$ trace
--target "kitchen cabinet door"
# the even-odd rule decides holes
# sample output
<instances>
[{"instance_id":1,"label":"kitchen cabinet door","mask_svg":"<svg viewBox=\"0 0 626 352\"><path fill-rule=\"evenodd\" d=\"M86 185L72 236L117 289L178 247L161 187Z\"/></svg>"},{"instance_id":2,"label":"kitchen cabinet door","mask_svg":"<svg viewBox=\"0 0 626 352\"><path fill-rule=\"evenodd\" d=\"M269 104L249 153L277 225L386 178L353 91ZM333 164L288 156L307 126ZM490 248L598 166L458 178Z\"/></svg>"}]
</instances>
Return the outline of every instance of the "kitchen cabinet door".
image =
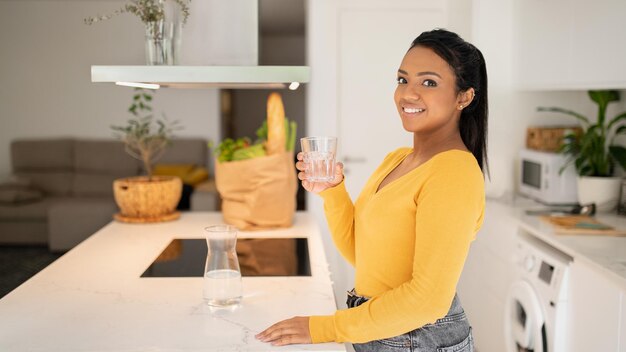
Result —
<instances>
[{"instance_id":1,"label":"kitchen cabinet door","mask_svg":"<svg viewBox=\"0 0 626 352\"><path fill-rule=\"evenodd\" d=\"M575 258L570 268L570 285L568 309L568 321L570 325L567 334L570 350L572 352L607 351L618 351L620 335L621 291L617 285L602 273L593 269L592 264L582 263Z\"/></svg>"},{"instance_id":2,"label":"kitchen cabinet door","mask_svg":"<svg viewBox=\"0 0 626 352\"><path fill-rule=\"evenodd\" d=\"M626 46L622 45L623 35L626 31L626 22L622 20L626 10L626 0L599 0L595 1L579 0L514 0L513 38L514 42L514 74L518 87L522 89L544 90L565 89L598 89L615 88L620 89L626 87L626 66L622 64L626 59Z\"/></svg>"},{"instance_id":3,"label":"kitchen cabinet door","mask_svg":"<svg viewBox=\"0 0 626 352\"><path fill-rule=\"evenodd\" d=\"M571 10L573 14L573 19L571 24L572 30L570 72L570 81L573 86L596 88L626 88L626 47L624 43L624 35L626 31L626 22L623 18L626 14L626 0L599 0L591 1L577 0L571 2Z\"/></svg>"},{"instance_id":4,"label":"kitchen cabinet door","mask_svg":"<svg viewBox=\"0 0 626 352\"><path fill-rule=\"evenodd\" d=\"M518 84L523 88L536 88L547 87L563 83L569 75L569 68L566 64L571 57L571 47L570 43L572 30L571 22L572 18L569 10L568 1L562 0L545 1L539 0L515 0L514 6L514 46L513 65L515 69L514 76Z\"/></svg>"}]
</instances>

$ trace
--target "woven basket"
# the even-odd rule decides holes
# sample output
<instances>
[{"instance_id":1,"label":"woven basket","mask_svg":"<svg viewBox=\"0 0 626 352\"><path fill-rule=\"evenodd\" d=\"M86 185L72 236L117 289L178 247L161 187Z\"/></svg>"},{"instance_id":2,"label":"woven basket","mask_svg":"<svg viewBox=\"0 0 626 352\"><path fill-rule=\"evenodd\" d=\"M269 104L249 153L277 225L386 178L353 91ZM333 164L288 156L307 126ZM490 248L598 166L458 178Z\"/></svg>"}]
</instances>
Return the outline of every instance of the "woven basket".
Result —
<instances>
[{"instance_id":1,"label":"woven basket","mask_svg":"<svg viewBox=\"0 0 626 352\"><path fill-rule=\"evenodd\" d=\"M182 194L182 182L180 178L173 176L153 176L150 182L146 176L140 176L138 177L125 178L115 180L113 185L115 201L120 209L121 216L135 218L157 218L163 215L169 214L174 212Z\"/></svg>"}]
</instances>

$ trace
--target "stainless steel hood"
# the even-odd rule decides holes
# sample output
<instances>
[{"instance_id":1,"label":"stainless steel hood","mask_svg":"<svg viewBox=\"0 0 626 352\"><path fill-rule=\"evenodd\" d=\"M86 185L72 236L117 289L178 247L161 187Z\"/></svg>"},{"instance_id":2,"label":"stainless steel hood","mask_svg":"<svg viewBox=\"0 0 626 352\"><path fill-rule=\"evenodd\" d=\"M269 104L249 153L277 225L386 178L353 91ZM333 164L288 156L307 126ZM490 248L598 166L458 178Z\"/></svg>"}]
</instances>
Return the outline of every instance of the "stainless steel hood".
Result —
<instances>
[{"instance_id":1,"label":"stainless steel hood","mask_svg":"<svg viewBox=\"0 0 626 352\"><path fill-rule=\"evenodd\" d=\"M190 16L183 30L180 65L146 66L139 65L129 66L91 66L91 82L115 83L123 85L148 84L155 88L161 87L176 88L260 88L278 89L289 87L294 90L301 83L310 82L310 68L306 66L258 66L259 28L259 7L258 0L203 0L191 2Z\"/></svg>"}]
</instances>

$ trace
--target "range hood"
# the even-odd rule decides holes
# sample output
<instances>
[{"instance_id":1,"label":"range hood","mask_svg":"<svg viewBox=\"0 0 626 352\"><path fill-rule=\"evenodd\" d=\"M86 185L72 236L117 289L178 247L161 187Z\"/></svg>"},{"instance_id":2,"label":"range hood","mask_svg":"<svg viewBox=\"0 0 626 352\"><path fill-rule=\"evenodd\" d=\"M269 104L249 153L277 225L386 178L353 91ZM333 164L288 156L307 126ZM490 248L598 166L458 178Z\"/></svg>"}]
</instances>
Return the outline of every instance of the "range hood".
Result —
<instances>
[{"instance_id":1,"label":"range hood","mask_svg":"<svg viewBox=\"0 0 626 352\"><path fill-rule=\"evenodd\" d=\"M171 66L91 66L91 82L104 82L115 83L119 85L134 86L148 88L178 88L195 89L212 88L235 89L282 89L288 87L296 90L300 83L310 82L310 68L306 66L181 66L173 65Z\"/></svg>"},{"instance_id":2,"label":"range hood","mask_svg":"<svg viewBox=\"0 0 626 352\"><path fill-rule=\"evenodd\" d=\"M179 65L150 66L146 65L120 66L91 66L91 81L149 88L222 88L229 89L252 88L280 89L285 88L296 89L299 84L310 82L310 68L306 66L258 66L259 29L258 0L236 0L232 1L214 0L191 1L189 19L183 30Z\"/></svg>"}]
</instances>

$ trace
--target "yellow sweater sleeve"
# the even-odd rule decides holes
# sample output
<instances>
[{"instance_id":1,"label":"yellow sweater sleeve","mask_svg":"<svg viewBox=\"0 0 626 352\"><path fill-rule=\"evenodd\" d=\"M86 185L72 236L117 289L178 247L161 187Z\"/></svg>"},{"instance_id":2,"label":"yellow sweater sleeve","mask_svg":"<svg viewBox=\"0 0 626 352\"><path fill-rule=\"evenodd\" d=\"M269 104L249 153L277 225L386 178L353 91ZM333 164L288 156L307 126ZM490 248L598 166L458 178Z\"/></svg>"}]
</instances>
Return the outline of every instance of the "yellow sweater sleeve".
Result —
<instances>
[{"instance_id":1,"label":"yellow sweater sleeve","mask_svg":"<svg viewBox=\"0 0 626 352\"><path fill-rule=\"evenodd\" d=\"M412 270L406 280L397 286L375 295L365 303L355 308L340 310L331 316L312 316L309 325L312 341L316 343L333 341L359 343L396 336L420 327L444 316L450 308L470 245L482 223L484 208L484 183L482 174L473 158L458 158L442 158L430 163L418 172L414 182L419 184L413 197L416 204L414 218L414 253ZM377 248L370 248L381 244L367 241L358 241L357 253L364 253L363 257L357 256L357 262L375 260ZM394 222L407 220L388 215L383 221L388 221L389 228L394 228ZM329 223L340 222L341 213L328 213ZM357 227L366 230L367 219L357 218ZM390 198L385 200L381 206L388 205L397 200ZM391 247L406 245L402 243L387 243ZM397 270L387 270L390 276Z\"/></svg>"},{"instance_id":2,"label":"yellow sweater sleeve","mask_svg":"<svg viewBox=\"0 0 626 352\"><path fill-rule=\"evenodd\" d=\"M324 209L329 228L334 244L342 255L353 267L355 263L354 232L354 205L345 187L344 180L341 183L334 187L325 190L319 194L324 199Z\"/></svg>"}]
</instances>

